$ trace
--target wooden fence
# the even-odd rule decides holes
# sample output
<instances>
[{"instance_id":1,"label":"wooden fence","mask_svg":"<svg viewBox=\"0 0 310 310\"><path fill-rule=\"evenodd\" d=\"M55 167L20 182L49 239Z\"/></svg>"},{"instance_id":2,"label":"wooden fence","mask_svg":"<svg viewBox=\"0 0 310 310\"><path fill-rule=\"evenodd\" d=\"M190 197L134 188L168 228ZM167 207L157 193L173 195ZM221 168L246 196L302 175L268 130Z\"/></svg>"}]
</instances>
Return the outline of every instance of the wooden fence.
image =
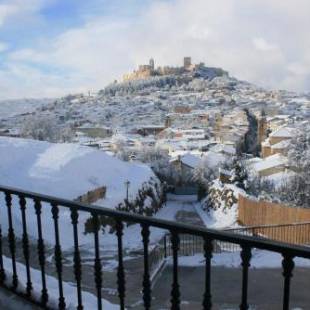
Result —
<instances>
[{"instance_id":1,"label":"wooden fence","mask_svg":"<svg viewBox=\"0 0 310 310\"><path fill-rule=\"evenodd\" d=\"M303 244L310 244L310 208L291 207L281 204L273 203L265 201L255 201L241 195L239 195L238 205L239 205L238 219L239 223L245 226L265 226L272 225L272 227L255 227L254 235L263 235L271 239L290 243ZM296 224L298 225L291 225Z\"/></svg>"},{"instance_id":2,"label":"wooden fence","mask_svg":"<svg viewBox=\"0 0 310 310\"><path fill-rule=\"evenodd\" d=\"M236 228L232 229L228 229L227 231L235 233L244 235L260 237L283 242L300 245L310 245L310 222L306 223L297 223L282 225L284 224L278 225L273 225L257 226Z\"/></svg>"}]
</instances>

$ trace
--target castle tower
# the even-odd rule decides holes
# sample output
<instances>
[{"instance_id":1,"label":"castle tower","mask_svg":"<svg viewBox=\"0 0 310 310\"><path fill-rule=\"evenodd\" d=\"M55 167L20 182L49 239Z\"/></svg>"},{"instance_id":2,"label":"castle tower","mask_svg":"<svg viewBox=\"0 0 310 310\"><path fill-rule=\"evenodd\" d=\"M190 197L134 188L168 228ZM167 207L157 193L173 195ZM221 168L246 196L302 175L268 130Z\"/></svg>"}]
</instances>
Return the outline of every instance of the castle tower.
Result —
<instances>
[{"instance_id":1,"label":"castle tower","mask_svg":"<svg viewBox=\"0 0 310 310\"><path fill-rule=\"evenodd\" d=\"M184 57L184 68L187 69L191 66L191 57Z\"/></svg>"},{"instance_id":2,"label":"castle tower","mask_svg":"<svg viewBox=\"0 0 310 310\"><path fill-rule=\"evenodd\" d=\"M155 67L155 63L153 58L151 58L149 62L149 65L152 71L154 71Z\"/></svg>"}]
</instances>

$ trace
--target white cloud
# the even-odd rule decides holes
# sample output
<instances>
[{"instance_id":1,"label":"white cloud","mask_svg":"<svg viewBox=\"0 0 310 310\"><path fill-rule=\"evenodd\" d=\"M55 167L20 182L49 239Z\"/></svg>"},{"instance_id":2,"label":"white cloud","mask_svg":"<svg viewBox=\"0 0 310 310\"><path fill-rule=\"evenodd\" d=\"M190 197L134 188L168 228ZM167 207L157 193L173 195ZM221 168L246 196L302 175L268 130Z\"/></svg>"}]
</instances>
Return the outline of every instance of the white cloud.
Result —
<instances>
[{"instance_id":1,"label":"white cloud","mask_svg":"<svg viewBox=\"0 0 310 310\"><path fill-rule=\"evenodd\" d=\"M232 75L267 87L303 90L308 89L309 73L310 38L307 31L310 27L310 20L306 12L310 12L310 2L305 0L255 0L251 1L235 0L220 0L216 2L209 0L176 0L172 2L155 1L135 18L125 18L120 20L115 16L108 18L104 16L93 17L82 26L70 29L54 38L41 38L40 43L27 49L16 51L10 55L9 61L13 68L31 68L31 64L35 64L36 71L34 84L27 83L27 95L34 93L38 95L40 90L57 94L75 90L100 89L108 83L139 64L147 62L149 57L154 57L157 64L181 64L183 56L191 56L196 63L202 61L211 66L220 66L230 71ZM15 75L7 71L1 73L3 77L8 74L13 88ZM55 69L51 75L46 71L46 67Z\"/></svg>"},{"instance_id":2,"label":"white cloud","mask_svg":"<svg viewBox=\"0 0 310 310\"><path fill-rule=\"evenodd\" d=\"M18 10L17 6L8 4L0 4L0 26L2 26L9 17L17 12Z\"/></svg>"},{"instance_id":3,"label":"white cloud","mask_svg":"<svg viewBox=\"0 0 310 310\"><path fill-rule=\"evenodd\" d=\"M263 38L259 37L260 38L254 38L253 40L253 44L256 49L263 51L271 51L277 49L277 46L268 42Z\"/></svg>"}]
</instances>

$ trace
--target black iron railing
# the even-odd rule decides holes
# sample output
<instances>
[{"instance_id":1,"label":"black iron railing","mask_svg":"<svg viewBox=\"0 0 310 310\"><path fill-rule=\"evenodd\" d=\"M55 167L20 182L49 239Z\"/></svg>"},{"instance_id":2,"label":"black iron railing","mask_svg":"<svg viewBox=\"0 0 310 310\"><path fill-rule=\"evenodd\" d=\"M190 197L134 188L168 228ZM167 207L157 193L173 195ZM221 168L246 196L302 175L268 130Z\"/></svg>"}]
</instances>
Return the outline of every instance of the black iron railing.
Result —
<instances>
[{"instance_id":1,"label":"black iron railing","mask_svg":"<svg viewBox=\"0 0 310 310\"><path fill-rule=\"evenodd\" d=\"M300 223L269 225L260 225L247 227L243 227L224 229L223 231L235 234L239 234L247 236L251 236L262 239L267 239L275 241L279 241L287 243L306 246L310 244L310 222L302 222ZM186 256L192 256L192 255L204 253L204 239L200 236L188 234L179 234L180 244L179 255ZM239 252L241 249L239 244L214 240L213 245L213 253L232 252ZM162 254L155 257L159 260L163 257L172 256L171 243L171 237L168 233L160 242L157 251L161 250Z\"/></svg>"},{"instance_id":2,"label":"black iron railing","mask_svg":"<svg viewBox=\"0 0 310 310\"><path fill-rule=\"evenodd\" d=\"M0 192L5 195L5 206L0 205L0 218L8 223L8 236L9 249L12 265L11 270L5 270L2 255L4 237L0 228L0 286L5 287L16 293L41 306L47 308L49 300L49 293L46 283L46 247L42 232L42 209L50 205L50 215L54 223L55 242L54 246L55 262L58 280L58 309L65 309L67 300L63 288L63 276L62 272L63 260L61 245L61 237L59 233L59 212L61 208L65 208L71 212L71 223L66 224L72 226L72 246L74 250L74 270L77 300L76 309L83 309L82 288L82 282L83 276L82 271L78 229L79 212L87 212L92 219L93 226L94 266L94 281L97 294L97 308L102 310L102 289L103 285L102 270L102 257L100 251L100 217L108 217L114 219L118 245L117 249L118 257L117 280L117 287L120 309L124 309L126 304L126 274L124 266L123 249L123 243L124 223L135 223L141 225L141 240L143 247L143 262L144 268L143 279L141 287L144 309L150 309L152 304L151 273L150 236L152 227L161 228L171 235L171 239L168 246L171 250L173 266L173 277L171 287L171 309L180 309L181 300L178 274L179 270L178 265L179 252L182 247L180 243L180 237L183 233L203 240L203 251L205 258L205 274L204 293L201 300L202 309L212 309L211 282L211 269L212 255L215 242L223 242L236 245L241 247L242 285L240 309L248 309L248 274L251 258L251 252L253 248L280 253L283 257L282 263L284 280L283 309L289 309L290 295L290 286L295 257L310 259L310 249L302 246L287 244L250 236L236 234L229 232L219 231L168 221L126 213L97 206L91 206L57 198L6 187L0 187ZM41 275L41 294L39 302L34 295L30 270L29 251L29 241L27 221L27 213L29 209L25 201L33 201L35 209L37 230L37 253ZM12 210L19 206L21 212L23 253L27 278L27 286L24 292L18 290L18 276L16 266L16 240L14 222L12 218ZM9 272L12 276L8 284L8 276Z\"/></svg>"}]
</instances>

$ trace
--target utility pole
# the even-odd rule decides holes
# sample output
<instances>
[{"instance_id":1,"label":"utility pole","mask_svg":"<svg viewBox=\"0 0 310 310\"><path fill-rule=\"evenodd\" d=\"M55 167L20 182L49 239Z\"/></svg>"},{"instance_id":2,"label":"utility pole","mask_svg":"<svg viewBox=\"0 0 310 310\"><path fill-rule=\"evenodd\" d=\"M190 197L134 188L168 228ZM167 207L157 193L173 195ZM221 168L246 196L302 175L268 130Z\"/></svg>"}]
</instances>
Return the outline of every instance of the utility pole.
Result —
<instances>
[{"instance_id":1,"label":"utility pole","mask_svg":"<svg viewBox=\"0 0 310 310\"><path fill-rule=\"evenodd\" d=\"M128 203L129 194L129 191L130 181L128 180L124 183L126 187L126 199Z\"/></svg>"}]
</instances>

